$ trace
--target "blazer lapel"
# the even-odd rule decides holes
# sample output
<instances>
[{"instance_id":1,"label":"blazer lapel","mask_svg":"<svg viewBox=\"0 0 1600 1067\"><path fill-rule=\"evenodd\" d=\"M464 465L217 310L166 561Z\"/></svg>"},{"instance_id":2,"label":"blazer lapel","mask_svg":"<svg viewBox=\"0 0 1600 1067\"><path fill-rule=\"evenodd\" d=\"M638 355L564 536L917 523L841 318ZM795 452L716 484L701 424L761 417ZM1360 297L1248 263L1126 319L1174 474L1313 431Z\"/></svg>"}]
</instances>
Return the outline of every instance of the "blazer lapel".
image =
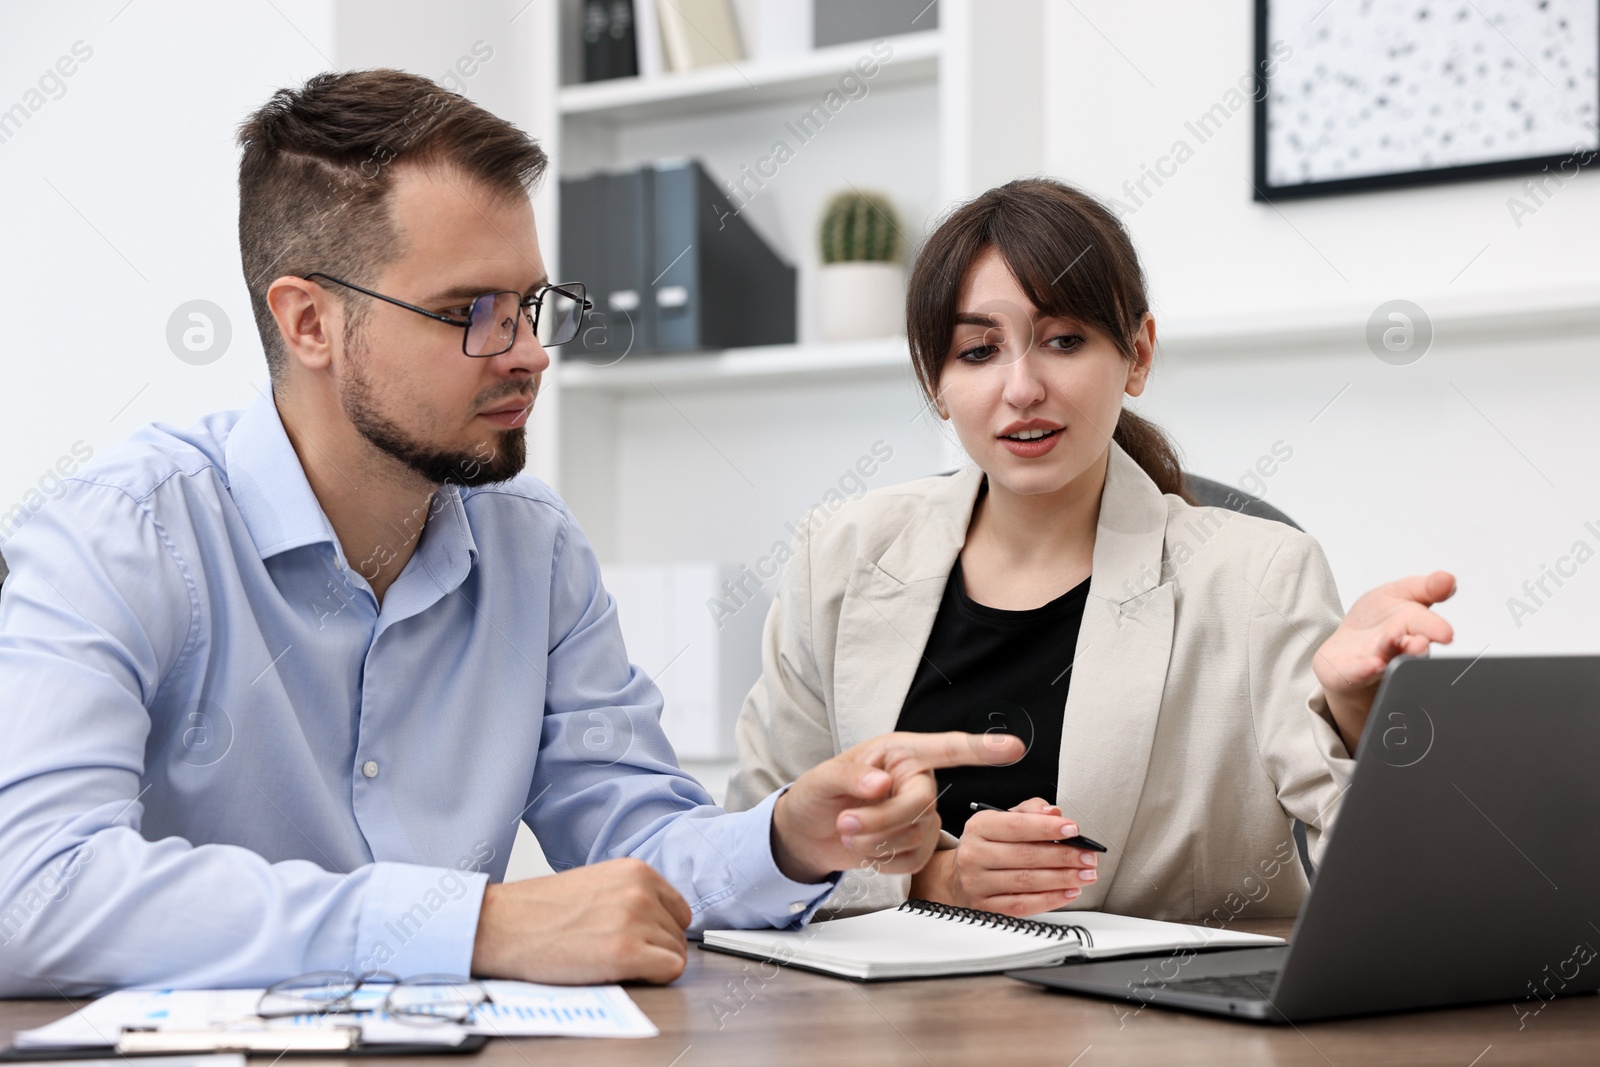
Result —
<instances>
[{"instance_id":1,"label":"blazer lapel","mask_svg":"<svg viewBox=\"0 0 1600 1067\"><path fill-rule=\"evenodd\" d=\"M839 615L834 684L835 720L841 750L893 729L926 646L950 570L964 542L982 472L970 466L945 479L925 499L921 508L877 561L858 557L847 580Z\"/></svg>"},{"instance_id":2,"label":"blazer lapel","mask_svg":"<svg viewBox=\"0 0 1600 1067\"><path fill-rule=\"evenodd\" d=\"M1058 802L1066 816L1078 821L1083 833L1109 846L1101 860L1099 880L1084 889L1074 906L1098 909L1115 878L1150 881L1135 865L1123 872L1124 851L1148 770L1172 644L1174 621L1174 583L1161 580L1167 516L1167 504L1155 485L1119 445L1112 443L1097 529L1090 588L1075 653L1064 721L1058 776Z\"/></svg>"}]
</instances>

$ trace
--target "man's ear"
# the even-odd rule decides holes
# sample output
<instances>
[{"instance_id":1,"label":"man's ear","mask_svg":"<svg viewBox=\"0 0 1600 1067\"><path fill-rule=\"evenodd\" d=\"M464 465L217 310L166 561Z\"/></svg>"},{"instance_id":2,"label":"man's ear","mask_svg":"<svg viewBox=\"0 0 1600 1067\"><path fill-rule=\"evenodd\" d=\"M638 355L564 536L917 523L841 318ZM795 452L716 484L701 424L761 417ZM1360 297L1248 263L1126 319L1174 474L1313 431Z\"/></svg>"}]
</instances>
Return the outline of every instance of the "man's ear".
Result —
<instances>
[{"instance_id":1,"label":"man's ear","mask_svg":"<svg viewBox=\"0 0 1600 1067\"><path fill-rule=\"evenodd\" d=\"M1153 361L1155 338L1155 323L1152 313L1146 312L1134 334L1134 359L1128 363L1128 377L1125 390L1128 395L1137 397L1142 394L1147 384Z\"/></svg>"},{"instance_id":2,"label":"man's ear","mask_svg":"<svg viewBox=\"0 0 1600 1067\"><path fill-rule=\"evenodd\" d=\"M266 299L273 314L289 358L311 370L325 370L333 360L332 338L342 335L342 306L323 288L310 280L293 276L283 276L274 280L267 290Z\"/></svg>"}]
</instances>

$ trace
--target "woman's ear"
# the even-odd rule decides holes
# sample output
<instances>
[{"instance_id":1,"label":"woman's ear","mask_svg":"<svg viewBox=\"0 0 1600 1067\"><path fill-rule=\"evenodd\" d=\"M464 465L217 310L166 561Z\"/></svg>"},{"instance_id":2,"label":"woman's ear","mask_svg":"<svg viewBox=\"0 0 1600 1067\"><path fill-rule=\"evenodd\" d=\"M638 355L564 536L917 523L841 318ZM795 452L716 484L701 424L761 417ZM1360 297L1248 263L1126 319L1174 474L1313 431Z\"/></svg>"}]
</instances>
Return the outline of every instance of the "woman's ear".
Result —
<instances>
[{"instance_id":1,"label":"woman's ear","mask_svg":"<svg viewBox=\"0 0 1600 1067\"><path fill-rule=\"evenodd\" d=\"M1144 392L1153 363L1155 336L1155 323L1152 313L1146 312L1135 331L1133 339L1134 357L1128 364L1128 376L1125 390L1128 395L1137 397Z\"/></svg>"}]
</instances>

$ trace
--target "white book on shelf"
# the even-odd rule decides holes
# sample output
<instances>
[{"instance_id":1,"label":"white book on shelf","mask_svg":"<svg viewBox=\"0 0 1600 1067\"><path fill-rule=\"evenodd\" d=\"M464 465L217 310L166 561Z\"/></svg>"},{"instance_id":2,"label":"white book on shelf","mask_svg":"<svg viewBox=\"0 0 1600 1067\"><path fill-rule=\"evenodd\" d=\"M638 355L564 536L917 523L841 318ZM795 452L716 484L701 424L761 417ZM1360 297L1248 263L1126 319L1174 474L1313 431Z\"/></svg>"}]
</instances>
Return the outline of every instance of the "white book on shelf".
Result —
<instances>
[{"instance_id":1,"label":"white book on shelf","mask_svg":"<svg viewBox=\"0 0 1600 1067\"><path fill-rule=\"evenodd\" d=\"M749 59L759 62L807 53L812 50L813 32L813 0L735 0L736 15Z\"/></svg>"},{"instance_id":2,"label":"white book on shelf","mask_svg":"<svg viewBox=\"0 0 1600 1067\"><path fill-rule=\"evenodd\" d=\"M745 54L730 0L658 0L657 12L663 49L669 70L679 72L742 61Z\"/></svg>"},{"instance_id":3,"label":"white book on shelf","mask_svg":"<svg viewBox=\"0 0 1600 1067\"><path fill-rule=\"evenodd\" d=\"M657 77L666 71L658 14L657 0L635 0L634 11L634 22L638 75L644 79Z\"/></svg>"}]
</instances>

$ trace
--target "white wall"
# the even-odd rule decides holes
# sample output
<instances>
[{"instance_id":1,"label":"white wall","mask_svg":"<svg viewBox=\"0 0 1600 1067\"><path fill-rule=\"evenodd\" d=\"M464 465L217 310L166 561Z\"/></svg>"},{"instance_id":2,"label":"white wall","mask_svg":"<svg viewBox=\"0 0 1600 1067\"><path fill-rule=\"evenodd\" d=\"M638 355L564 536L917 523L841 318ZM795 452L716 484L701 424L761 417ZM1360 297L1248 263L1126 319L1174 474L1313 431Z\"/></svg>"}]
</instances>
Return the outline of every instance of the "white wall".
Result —
<instances>
[{"instance_id":1,"label":"white wall","mask_svg":"<svg viewBox=\"0 0 1600 1067\"><path fill-rule=\"evenodd\" d=\"M1159 327L1175 338L1141 407L1174 435L1195 470L1233 483L1280 439L1295 453L1268 482L1268 497L1316 535L1328 551L1347 606L1365 588L1391 577L1441 566L1457 572L1461 589L1445 613L1458 626L1454 654L1595 650L1600 638L1600 562L1586 565L1516 627L1505 601L1581 539L1600 551L1600 539L1582 524L1600 518L1600 492L1592 472L1595 412L1600 409L1600 260L1590 249L1600 218L1600 183L1583 173L1517 226L1506 205L1527 178L1510 178L1266 205L1251 198L1253 115L1244 108L1203 145L1184 127L1223 96L1253 64L1252 0L1145 0L1137 4L1082 0L1050 6L1045 85L1048 172L1135 207L1125 218L1147 269ZM1364 346L1363 325L1376 306L1395 297L1417 302L1439 326L1431 352L1410 367L1382 364ZM1183 138L1195 153L1139 206L1122 189Z\"/></svg>"},{"instance_id":2,"label":"white wall","mask_svg":"<svg viewBox=\"0 0 1600 1067\"><path fill-rule=\"evenodd\" d=\"M22 102L32 113L0 147L0 203L4 203L4 256L0 256L0 293L4 293L4 352L0 359L0 515L53 481L46 473L80 441L97 454L148 421L187 424L207 411L248 405L267 377L240 269L236 231L237 123L272 92L329 66L333 24L326 0L275 0L270 4L215 5L171 0L98 0L48 5L7 4L0 8L0 110ZM206 366L182 362L167 345L167 320L180 305L196 298L221 306L233 333L226 352ZM79 42L89 54L56 94L29 99L40 77Z\"/></svg>"}]
</instances>

